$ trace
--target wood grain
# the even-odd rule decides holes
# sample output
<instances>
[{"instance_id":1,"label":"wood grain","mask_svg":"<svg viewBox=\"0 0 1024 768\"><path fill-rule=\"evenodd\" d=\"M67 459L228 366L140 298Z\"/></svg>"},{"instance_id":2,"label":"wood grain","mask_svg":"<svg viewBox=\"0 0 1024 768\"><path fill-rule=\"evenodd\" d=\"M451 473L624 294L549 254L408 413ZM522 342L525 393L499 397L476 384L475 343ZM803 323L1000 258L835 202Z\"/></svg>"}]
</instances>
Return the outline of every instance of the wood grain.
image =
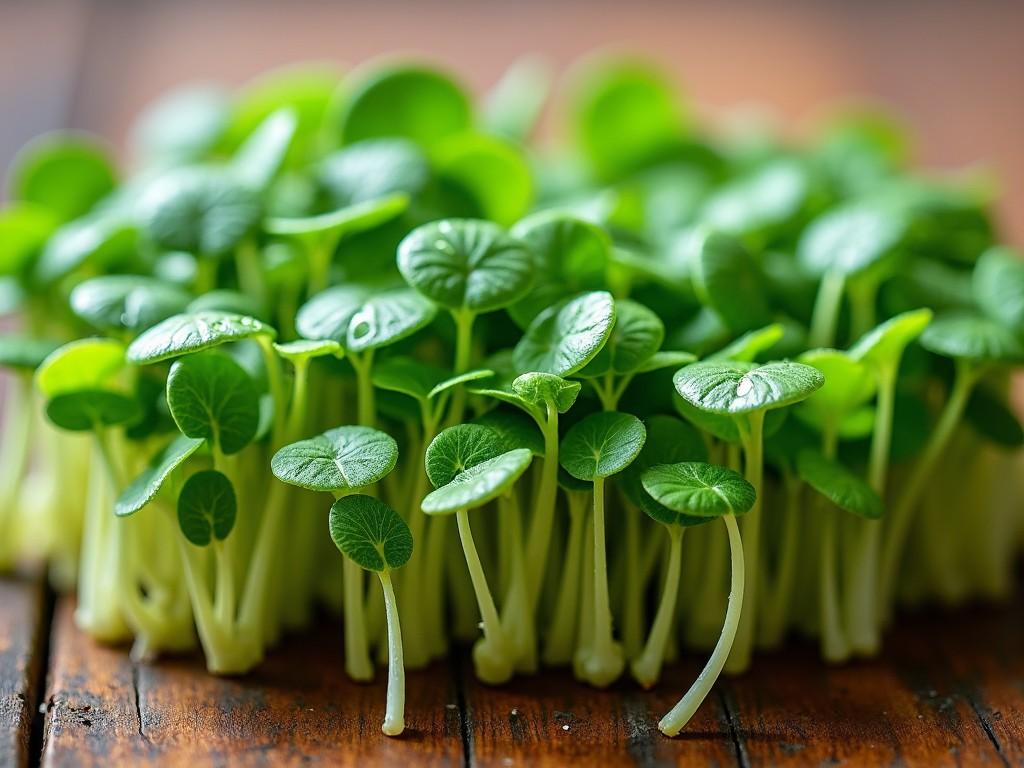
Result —
<instances>
[{"instance_id":1,"label":"wood grain","mask_svg":"<svg viewBox=\"0 0 1024 768\"><path fill-rule=\"evenodd\" d=\"M44 649L46 616L45 585L41 574L0 577L0 766L22 766L28 763L30 734L38 700L38 691L43 668L41 654Z\"/></svg>"},{"instance_id":2,"label":"wood grain","mask_svg":"<svg viewBox=\"0 0 1024 768\"><path fill-rule=\"evenodd\" d=\"M340 632L337 626L323 626L308 636L288 640L254 673L243 678L218 678L208 675L197 657L176 658L152 664L132 664L124 649L101 648L74 627L72 601L62 599L56 617L43 764L48 766L131 765L191 766L198 765L292 765L314 761L343 766L462 765L462 742L457 693L447 664L408 674L407 731L400 739L389 739L380 734L385 696L385 674L370 686L349 682L343 671Z\"/></svg>"}]
</instances>

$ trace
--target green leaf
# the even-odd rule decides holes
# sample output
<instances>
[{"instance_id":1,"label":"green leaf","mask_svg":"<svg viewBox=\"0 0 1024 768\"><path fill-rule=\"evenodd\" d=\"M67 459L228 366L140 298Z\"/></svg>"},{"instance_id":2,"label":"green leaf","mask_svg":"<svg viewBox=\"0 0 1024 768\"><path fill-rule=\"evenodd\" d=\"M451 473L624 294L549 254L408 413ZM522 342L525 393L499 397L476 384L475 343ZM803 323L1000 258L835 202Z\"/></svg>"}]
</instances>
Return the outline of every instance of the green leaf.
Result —
<instances>
[{"instance_id":1,"label":"green leaf","mask_svg":"<svg viewBox=\"0 0 1024 768\"><path fill-rule=\"evenodd\" d=\"M453 477L448 483L430 493L422 502L422 510L428 514L451 514L464 509L470 509L482 506L510 489L531 463L533 455L528 448L512 450L466 468Z\"/></svg>"},{"instance_id":2,"label":"green leaf","mask_svg":"<svg viewBox=\"0 0 1024 768\"><path fill-rule=\"evenodd\" d=\"M661 156L676 143L683 132L683 120L677 96L662 74L642 61L617 59L594 62L577 78L571 95L569 119L571 134L597 176L606 180L614 179L640 168Z\"/></svg>"},{"instance_id":3,"label":"green leaf","mask_svg":"<svg viewBox=\"0 0 1024 768\"><path fill-rule=\"evenodd\" d=\"M529 372L518 376L512 383L512 391L529 403L540 406L550 404L554 406L559 413L566 413L575 402L581 390L580 382L568 381L553 374L537 372Z\"/></svg>"},{"instance_id":4,"label":"green leaf","mask_svg":"<svg viewBox=\"0 0 1024 768\"><path fill-rule=\"evenodd\" d=\"M71 342L60 347L44 359L36 371L35 381L38 391L47 399L65 393L89 389L109 389L114 386L116 377L126 368L125 346L115 339L87 338Z\"/></svg>"},{"instance_id":5,"label":"green leaf","mask_svg":"<svg viewBox=\"0 0 1024 768\"><path fill-rule=\"evenodd\" d=\"M641 479L644 470L654 465L690 461L706 461L708 457L707 446L699 433L688 423L672 416L656 415L645 420L647 438L639 456L622 475L621 486L631 500L655 520L672 519L678 524L696 525L707 522L706 518L682 518L676 513L664 508L644 490Z\"/></svg>"},{"instance_id":6,"label":"green leaf","mask_svg":"<svg viewBox=\"0 0 1024 768\"><path fill-rule=\"evenodd\" d=\"M744 245L732 236L712 231L701 231L694 234L695 240L692 244L692 277L694 289L703 304L711 308L731 330L740 332L763 326L770 321L771 315L764 289L765 280L758 266Z\"/></svg>"},{"instance_id":7,"label":"green leaf","mask_svg":"<svg viewBox=\"0 0 1024 768\"><path fill-rule=\"evenodd\" d=\"M611 335L616 316L614 300L609 292L599 291L583 294L547 310L536 317L514 349L513 358L516 369L522 372L534 371L550 373L564 377L580 371L596 356Z\"/></svg>"},{"instance_id":8,"label":"green leaf","mask_svg":"<svg viewBox=\"0 0 1024 768\"><path fill-rule=\"evenodd\" d=\"M1024 445L1024 429L1013 410L1003 398L982 385L973 389L964 414L967 421L979 435L1004 448L1015 449Z\"/></svg>"},{"instance_id":9,"label":"green leaf","mask_svg":"<svg viewBox=\"0 0 1024 768\"><path fill-rule=\"evenodd\" d=\"M47 339L40 339L11 335L2 335L0 339L0 367L19 369L23 371L32 371L39 367L45 359L61 346L60 342Z\"/></svg>"},{"instance_id":10,"label":"green leaf","mask_svg":"<svg viewBox=\"0 0 1024 768\"><path fill-rule=\"evenodd\" d=\"M591 481L608 477L622 471L637 458L645 442L646 432L643 423L633 415L617 412L600 412L588 416L575 424L566 434L562 441L559 455L560 463L570 474L579 479Z\"/></svg>"},{"instance_id":11,"label":"green leaf","mask_svg":"<svg viewBox=\"0 0 1024 768\"><path fill-rule=\"evenodd\" d=\"M208 440L226 454L234 454L241 450L255 438L259 423L259 393L255 384L245 369L231 358L218 352L206 352L185 357L173 363L167 378L167 401L171 414L182 433L190 437Z\"/></svg>"},{"instance_id":12,"label":"green leaf","mask_svg":"<svg viewBox=\"0 0 1024 768\"><path fill-rule=\"evenodd\" d=\"M800 476L808 485L842 509L858 516L873 520L881 518L884 513L884 505L879 497L866 482L837 462L829 459L812 450L804 450L799 455L797 461L797 469Z\"/></svg>"},{"instance_id":13,"label":"green leaf","mask_svg":"<svg viewBox=\"0 0 1024 768\"><path fill-rule=\"evenodd\" d=\"M387 476L397 464L398 448L394 439L379 430L361 426L343 426L325 432L310 439L299 441L283 447L272 457L271 466L273 474L283 482L311 490L336 493L372 485Z\"/></svg>"},{"instance_id":14,"label":"green leaf","mask_svg":"<svg viewBox=\"0 0 1024 768\"><path fill-rule=\"evenodd\" d=\"M469 99L465 92L444 73L422 66L398 63L375 68L362 75L353 75L354 83L341 117L341 132L344 143L349 144L363 140L385 137L405 138L428 150L447 137L466 131L471 127L472 115Z\"/></svg>"},{"instance_id":15,"label":"green leaf","mask_svg":"<svg viewBox=\"0 0 1024 768\"><path fill-rule=\"evenodd\" d=\"M174 89L146 107L134 123L132 130L132 142L134 153L148 165L180 165L204 159L211 153L224 135L230 114L229 94L220 87L204 85L191 85Z\"/></svg>"},{"instance_id":16,"label":"green leaf","mask_svg":"<svg viewBox=\"0 0 1024 768\"><path fill-rule=\"evenodd\" d=\"M529 137L539 118L551 89L553 74L548 64L537 56L524 56L514 62L507 68L499 81L487 94L482 119L488 131L511 140L523 142Z\"/></svg>"},{"instance_id":17,"label":"green leaf","mask_svg":"<svg viewBox=\"0 0 1024 768\"><path fill-rule=\"evenodd\" d=\"M1014 363L1024 360L1024 343L1005 327L981 315L961 313L938 316L920 335L920 343L926 350L943 356L980 362Z\"/></svg>"},{"instance_id":18,"label":"green leaf","mask_svg":"<svg viewBox=\"0 0 1024 768\"><path fill-rule=\"evenodd\" d=\"M18 275L27 269L59 224L59 219L49 209L30 203L14 203L0 210L0 275Z\"/></svg>"},{"instance_id":19,"label":"green leaf","mask_svg":"<svg viewBox=\"0 0 1024 768\"><path fill-rule=\"evenodd\" d=\"M611 334L599 352L578 375L585 378L601 377L610 371L620 375L634 373L658 351L664 338L665 331L663 323L656 313L639 303L628 299L620 299L615 302L615 321Z\"/></svg>"},{"instance_id":20,"label":"green leaf","mask_svg":"<svg viewBox=\"0 0 1024 768\"><path fill-rule=\"evenodd\" d=\"M343 349L337 342L323 339L299 339L283 343L274 343L274 349L281 357L293 361L298 361L327 356L333 356L340 357L343 353Z\"/></svg>"},{"instance_id":21,"label":"green leaf","mask_svg":"<svg viewBox=\"0 0 1024 768\"><path fill-rule=\"evenodd\" d=\"M785 327L780 323L774 323L759 329L749 331L726 346L708 357L709 360L731 360L752 362L761 354L771 349L782 339L785 333Z\"/></svg>"},{"instance_id":22,"label":"green leaf","mask_svg":"<svg viewBox=\"0 0 1024 768\"><path fill-rule=\"evenodd\" d=\"M399 193L414 198L422 192L430 180L430 169L426 158L414 143L400 139L373 139L359 142L327 156L320 164L317 177L335 204L345 206L376 200Z\"/></svg>"},{"instance_id":23,"label":"green leaf","mask_svg":"<svg viewBox=\"0 0 1024 768\"><path fill-rule=\"evenodd\" d=\"M43 283L52 283L86 264L102 269L106 268L134 255L137 244L137 232L134 226L114 213L100 212L67 223L55 232L41 252L35 270L35 277Z\"/></svg>"},{"instance_id":24,"label":"green leaf","mask_svg":"<svg viewBox=\"0 0 1024 768\"><path fill-rule=\"evenodd\" d=\"M128 395L103 389L79 389L55 395L46 403L46 414L50 421L62 429L73 431L87 431L112 426L132 423L141 417L141 409L136 399Z\"/></svg>"},{"instance_id":25,"label":"green leaf","mask_svg":"<svg viewBox=\"0 0 1024 768\"><path fill-rule=\"evenodd\" d=\"M428 401L433 388L444 381L449 374L445 369L403 356L388 358L375 363L372 372L372 382L376 388L402 393L421 401Z\"/></svg>"},{"instance_id":26,"label":"green leaf","mask_svg":"<svg viewBox=\"0 0 1024 768\"><path fill-rule=\"evenodd\" d=\"M428 398L432 399L445 392L459 385L491 378L495 373L488 369L475 369L451 376L438 383L432 388L428 394Z\"/></svg>"},{"instance_id":27,"label":"green leaf","mask_svg":"<svg viewBox=\"0 0 1024 768\"><path fill-rule=\"evenodd\" d=\"M403 239L398 248L398 267L408 284L434 302L452 310L468 310L474 313L490 312L505 307L521 298L533 284L532 259L528 247L493 223L474 219L445 219L419 226Z\"/></svg>"},{"instance_id":28,"label":"green leaf","mask_svg":"<svg viewBox=\"0 0 1024 768\"><path fill-rule=\"evenodd\" d=\"M887 320L868 332L851 347L849 354L854 360L861 361L877 366L894 364L898 362L906 346L919 337L932 320L933 314L930 309L919 309L902 313Z\"/></svg>"},{"instance_id":29,"label":"green leaf","mask_svg":"<svg viewBox=\"0 0 1024 768\"><path fill-rule=\"evenodd\" d=\"M545 448L543 436L534 421L521 412L506 410L492 410L474 419L471 423L487 427L495 432L498 436L501 448L505 451L521 448L526 448L535 456L544 456Z\"/></svg>"},{"instance_id":30,"label":"green leaf","mask_svg":"<svg viewBox=\"0 0 1024 768\"><path fill-rule=\"evenodd\" d=\"M292 237L302 240L316 241L331 238L339 239L346 236L376 228L402 214L408 208L409 198L404 194L398 193L375 199L358 202L330 212L315 215L298 217L272 217L265 220L262 225L267 233L283 237Z\"/></svg>"},{"instance_id":31,"label":"green leaf","mask_svg":"<svg viewBox=\"0 0 1024 768\"><path fill-rule=\"evenodd\" d=\"M252 317L219 311L208 310L173 316L144 332L129 345L127 355L129 361L136 364L148 364L211 348L221 344L259 336L275 337L276 333L273 328Z\"/></svg>"},{"instance_id":32,"label":"green leaf","mask_svg":"<svg viewBox=\"0 0 1024 768\"><path fill-rule=\"evenodd\" d=\"M824 377L813 367L787 361L758 364L739 361L706 361L681 368L673 377L676 390L685 400L698 409L718 414L737 414L783 407L804 399L824 384Z\"/></svg>"},{"instance_id":33,"label":"green leaf","mask_svg":"<svg viewBox=\"0 0 1024 768\"><path fill-rule=\"evenodd\" d=\"M824 384L800 404L797 413L820 425L830 421L840 421L855 409L869 400L875 394L876 380L869 368L846 353L832 349L815 349L804 353L797 358L800 363L811 366L820 371L824 378Z\"/></svg>"},{"instance_id":34,"label":"green leaf","mask_svg":"<svg viewBox=\"0 0 1024 768\"><path fill-rule=\"evenodd\" d=\"M813 221L801 237L797 253L799 261L808 272L819 276L829 272L850 276L859 274L892 255L902 242L907 228L905 220L892 209L870 204L853 203L828 212Z\"/></svg>"},{"instance_id":35,"label":"green leaf","mask_svg":"<svg viewBox=\"0 0 1024 768\"><path fill-rule=\"evenodd\" d=\"M175 169L159 177L148 186L139 203L138 215L141 226L153 243L166 250L186 251L196 255L213 256L230 252L245 238L254 232L262 213L260 201L256 191L225 170L209 168L194 167Z\"/></svg>"},{"instance_id":36,"label":"green leaf","mask_svg":"<svg viewBox=\"0 0 1024 768\"><path fill-rule=\"evenodd\" d=\"M440 179L466 192L477 204L484 217L503 226L511 225L527 212L533 201L533 178L522 150L518 146L498 137L475 133L465 133L450 137L439 144L432 154L434 165Z\"/></svg>"},{"instance_id":37,"label":"green leaf","mask_svg":"<svg viewBox=\"0 0 1024 768\"><path fill-rule=\"evenodd\" d=\"M635 369L635 373L640 374L660 370L667 368L676 368L696 361L697 357L692 353L680 350L665 350L654 353Z\"/></svg>"},{"instance_id":38,"label":"green leaf","mask_svg":"<svg viewBox=\"0 0 1024 768\"><path fill-rule=\"evenodd\" d=\"M112 191L116 182L116 174L106 151L98 143L82 135L66 134L52 134L38 138L25 146L14 159L10 172L11 199L32 203L47 209L65 221L77 218L85 214L100 200Z\"/></svg>"},{"instance_id":39,"label":"green leaf","mask_svg":"<svg viewBox=\"0 0 1024 768\"><path fill-rule=\"evenodd\" d=\"M407 563L413 553L413 538L408 525L390 506L370 496L357 494L344 497L335 501L330 511L329 524L331 538L339 550L363 569L378 572L399 568Z\"/></svg>"},{"instance_id":40,"label":"green leaf","mask_svg":"<svg viewBox=\"0 0 1024 768\"><path fill-rule=\"evenodd\" d=\"M136 275L106 275L87 280L74 287L68 300L72 311L80 318L99 330L106 331L126 330L132 333L140 332L173 315L183 311L191 300L191 296L183 289L158 279Z\"/></svg>"},{"instance_id":41,"label":"green leaf","mask_svg":"<svg viewBox=\"0 0 1024 768\"><path fill-rule=\"evenodd\" d=\"M231 532L236 519L237 503L235 492L230 480L223 474L215 470L203 470L190 476L183 486L178 499L177 514L180 529L189 542L198 547L207 547L213 540L224 541Z\"/></svg>"},{"instance_id":42,"label":"green leaf","mask_svg":"<svg viewBox=\"0 0 1024 768\"><path fill-rule=\"evenodd\" d=\"M643 488L664 508L685 516L700 517L713 517L729 514L741 514L750 510L756 499L755 488L736 472L723 467L699 462L684 462L682 463L657 465L644 471L642 477ZM675 524L677 520L659 520L668 524Z\"/></svg>"},{"instance_id":43,"label":"green leaf","mask_svg":"<svg viewBox=\"0 0 1024 768\"><path fill-rule=\"evenodd\" d=\"M715 229L734 236L765 235L791 225L803 212L811 192L811 181L806 167L800 161L783 157L766 164L720 188L706 203L702 212L702 220Z\"/></svg>"},{"instance_id":44,"label":"green leaf","mask_svg":"<svg viewBox=\"0 0 1024 768\"><path fill-rule=\"evenodd\" d=\"M251 317L262 321L267 315L267 309L255 298L239 291L230 289L215 289L206 292L192 300L188 305L185 311L186 314L194 314L211 311Z\"/></svg>"},{"instance_id":45,"label":"green leaf","mask_svg":"<svg viewBox=\"0 0 1024 768\"><path fill-rule=\"evenodd\" d=\"M203 445L204 440L178 435L157 454L142 473L134 479L118 498L114 508L115 515L123 517L134 514L150 503L154 499L169 476Z\"/></svg>"},{"instance_id":46,"label":"green leaf","mask_svg":"<svg viewBox=\"0 0 1024 768\"><path fill-rule=\"evenodd\" d=\"M237 179L250 188L261 192L266 191L283 166L298 127L298 118L293 110L286 108L272 113L257 127L236 152L232 160L231 167Z\"/></svg>"},{"instance_id":47,"label":"green leaf","mask_svg":"<svg viewBox=\"0 0 1024 768\"><path fill-rule=\"evenodd\" d=\"M991 318L1011 329L1024 329L1024 255L1006 247L995 247L983 252L974 268L972 280L973 295L980 309Z\"/></svg>"},{"instance_id":48,"label":"green leaf","mask_svg":"<svg viewBox=\"0 0 1024 768\"><path fill-rule=\"evenodd\" d=\"M534 285L528 293L508 309L516 323L525 329L541 311L563 300L584 291L599 290L606 288L605 276L611 250L611 242L607 233L601 227L561 211L549 210L533 214L517 223L511 230L512 235L527 244L533 263Z\"/></svg>"},{"instance_id":49,"label":"green leaf","mask_svg":"<svg viewBox=\"0 0 1024 768\"><path fill-rule=\"evenodd\" d=\"M461 424L445 429L433 438L425 453L425 462L426 472L430 481L435 488L448 484L460 473L480 463L498 456L502 451L500 436L490 428L477 424Z\"/></svg>"},{"instance_id":50,"label":"green leaf","mask_svg":"<svg viewBox=\"0 0 1024 768\"><path fill-rule=\"evenodd\" d=\"M329 339L337 342L348 351L359 352L389 345L409 336L430 323L435 313L435 306L414 291L404 286L397 286L353 283L332 287L318 294L301 307L296 317L296 328L299 334L309 339Z\"/></svg>"}]
</instances>

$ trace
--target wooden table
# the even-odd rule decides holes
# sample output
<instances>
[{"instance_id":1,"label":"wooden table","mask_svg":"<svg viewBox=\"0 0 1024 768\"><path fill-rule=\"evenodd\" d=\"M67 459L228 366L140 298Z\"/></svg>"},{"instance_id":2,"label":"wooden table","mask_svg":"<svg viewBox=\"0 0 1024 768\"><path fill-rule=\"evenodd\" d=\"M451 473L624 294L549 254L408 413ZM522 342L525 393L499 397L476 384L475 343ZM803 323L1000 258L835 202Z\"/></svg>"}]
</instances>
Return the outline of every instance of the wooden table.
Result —
<instances>
[{"instance_id":1,"label":"wooden table","mask_svg":"<svg viewBox=\"0 0 1024 768\"><path fill-rule=\"evenodd\" d=\"M690 682L703 660L689 657L651 694L625 684L609 692L592 692L558 673L489 690L474 682L462 658L409 676L409 734L396 741L379 735L384 681L361 687L344 679L338 628L325 625L308 637L289 639L253 676L227 680L208 677L195 657L135 666L123 650L98 647L73 628L71 602L54 598L38 578L0 579L0 765L219 765L319 762L349 765L663 765L1024 765L1024 604L907 618L886 641L884 657L830 669L816 661L816 648L800 645L758 660L749 676L721 681L685 735L670 741L657 734L655 720ZM518 54L537 50L561 67L593 48L616 45L652 56L680 78L704 115L750 101L770 105L788 131L799 133L819 109L852 94L883 100L899 108L920 140L918 158L927 165L955 166L981 161L998 171L1004 193L1001 212L1007 238L1024 243L1024 44L1024 4L989 0L883 4L742 2L701 6L667 2L400 2L111 3L71 0L0 5L0 167L6 167L17 146L39 132L64 127L96 131L122 147L132 114L160 91L182 81L211 78L239 84L269 67L310 58L354 63L392 50L417 51L455 68L476 91L483 91Z\"/></svg>"}]
</instances>

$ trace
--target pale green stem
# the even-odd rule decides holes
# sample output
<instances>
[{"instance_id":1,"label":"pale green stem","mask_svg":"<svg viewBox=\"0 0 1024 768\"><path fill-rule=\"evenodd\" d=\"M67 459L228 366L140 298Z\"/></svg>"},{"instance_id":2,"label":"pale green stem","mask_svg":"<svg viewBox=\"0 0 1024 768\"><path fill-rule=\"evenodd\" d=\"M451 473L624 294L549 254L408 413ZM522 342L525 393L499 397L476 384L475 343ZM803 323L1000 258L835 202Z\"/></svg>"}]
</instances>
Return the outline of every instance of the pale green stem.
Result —
<instances>
[{"instance_id":1,"label":"pale green stem","mask_svg":"<svg viewBox=\"0 0 1024 768\"><path fill-rule=\"evenodd\" d=\"M587 493L567 492L570 522L560 583L543 656L545 664L553 666L571 662L578 618L578 604L580 593L581 559L584 541L585 506L588 501Z\"/></svg>"},{"instance_id":2,"label":"pale green stem","mask_svg":"<svg viewBox=\"0 0 1024 768\"><path fill-rule=\"evenodd\" d=\"M604 499L605 479L600 477L593 480L593 522L594 580L593 594L594 600L593 633L588 657L583 662L585 680L598 687L605 687L619 677L625 664L622 650L613 639L612 624L608 585Z\"/></svg>"},{"instance_id":3,"label":"pale green stem","mask_svg":"<svg viewBox=\"0 0 1024 768\"><path fill-rule=\"evenodd\" d=\"M260 252L257 244L253 238L247 238L235 249L235 263L240 287L242 292L253 298L262 306L267 305L267 293L263 267L260 261Z\"/></svg>"},{"instance_id":4,"label":"pale green stem","mask_svg":"<svg viewBox=\"0 0 1024 768\"><path fill-rule=\"evenodd\" d=\"M378 573L382 587L387 620L388 642L388 679L385 717L382 727L383 734L390 736L398 736L404 731L405 681L402 635L398 607L389 571L385 570Z\"/></svg>"},{"instance_id":5,"label":"pale green stem","mask_svg":"<svg viewBox=\"0 0 1024 768\"><path fill-rule=\"evenodd\" d=\"M822 654L827 661L837 662L847 659L849 652L843 629L839 606L836 528L838 523L839 510L819 495L816 500L822 523L821 531L819 583L819 599L821 622L821 634ZM822 452L827 459L834 459L837 451L838 437L836 424L826 424L822 434Z\"/></svg>"},{"instance_id":6,"label":"pale green stem","mask_svg":"<svg viewBox=\"0 0 1024 768\"><path fill-rule=\"evenodd\" d=\"M360 425L372 427L376 426L376 416L375 393L372 381L373 350L369 350L361 354L349 353L348 358L355 372L357 389L357 420Z\"/></svg>"},{"instance_id":7,"label":"pale green stem","mask_svg":"<svg viewBox=\"0 0 1024 768\"><path fill-rule=\"evenodd\" d=\"M785 508L782 524L783 528L776 573L770 596L770 604L763 614L764 619L761 627L763 646L769 648L775 648L782 642L788 625L794 582L800 557L799 549L800 513L800 500L803 488L802 483L792 471L786 471L783 479L785 499Z\"/></svg>"},{"instance_id":8,"label":"pale green stem","mask_svg":"<svg viewBox=\"0 0 1024 768\"><path fill-rule=\"evenodd\" d=\"M558 423L559 413L552 403L547 403L546 408L546 419L540 424L544 438L545 454L541 469L541 477L536 497L536 504L527 537L526 560L530 565L527 574L528 580L529 604L531 612L535 615L547 562L557 498L559 457Z\"/></svg>"},{"instance_id":9,"label":"pale green stem","mask_svg":"<svg viewBox=\"0 0 1024 768\"><path fill-rule=\"evenodd\" d=\"M271 449L275 450L283 445L287 411L287 404L285 400L285 390L279 357L273 347L271 339L264 334L256 337L261 349L266 370L274 409L274 414L271 441Z\"/></svg>"},{"instance_id":10,"label":"pale green stem","mask_svg":"<svg viewBox=\"0 0 1024 768\"><path fill-rule=\"evenodd\" d=\"M841 307L845 283L845 276L840 273L830 271L823 276L819 288L813 311L808 342L809 347L832 347L835 342L839 314Z\"/></svg>"},{"instance_id":11,"label":"pale green stem","mask_svg":"<svg viewBox=\"0 0 1024 768\"><path fill-rule=\"evenodd\" d=\"M684 529L675 525L666 527L670 540L669 559L661 598L649 636L641 654L632 665L633 677L645 688L651 688L658 680L664 658L665 648L674 617L680 578L681 548Z\"/></svg>"},{"instance_id":12,"label":"pale green stem","mask_svg":"<svg viewBox=\"0 0 1024 768\"><path fill-rule=\"evenodd\" d=\"M216 586L214 604L214 609L218 622L225 626L233 626L235 619L235 588L234 571L231 564L230 553L224 543L218 541L213 544L215 558Z\"/></svg>"},{"instance_id":13,"label":"pale green stem","mask_svg":"<svg viewBox=\"0 0 1024 768\"><path fill-rule=\"evenodd\" d=\"M476 315L468 309L452 311L456 332L455 341L454 364L453 370L456 375L467 372L470 368L472 363L473 343L473 327ZM462 422L467 400L467 393L464 385L459 384L456 388L451 399L451 407L447 423L455 425Z\"/></svg>"},{"instance_id":14,"label":"pale green stem","mask_svg":"<svg viewBox=\"0 0 1024 768\"><path fill-rule=\"evenodd\" d=\"M739 531L733 515L729 514L722 517L729 534L732 573L729 600L722 632L709 660L691 687L680 700L659 722L659 728L666 736L675 736L684 728L710 691L725 665L738 630L744 596L744 550Z\"/></svg>"}]
</instances>

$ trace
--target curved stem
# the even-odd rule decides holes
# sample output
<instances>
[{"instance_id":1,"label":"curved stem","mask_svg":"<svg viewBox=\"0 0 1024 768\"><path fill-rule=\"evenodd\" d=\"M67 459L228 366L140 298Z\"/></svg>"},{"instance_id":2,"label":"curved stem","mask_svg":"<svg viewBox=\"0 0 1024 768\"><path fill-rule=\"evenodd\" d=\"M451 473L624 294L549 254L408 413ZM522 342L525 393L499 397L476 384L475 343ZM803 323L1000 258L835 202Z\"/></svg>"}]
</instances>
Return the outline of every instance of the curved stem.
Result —
<instances>
[{"instance_id":1,"label":"curved stem","mask_svg":"<svg viewBox=\"0 0 1024 768\"><path fill-rule=\"evenodd\" d=\"M632 670L635 679L645 688L649 688L657 682L664 657L664 651L674 616L679 584L681 556L681 546L684 529L675 525L666 527L670 539L669 560L661 598L649 636L641 654L633 663Z\"/></svg>"},{"instance_id":2,"label":"curved stem","mask_svg":"<svg viewBox=\"0 0 1024 768\"><path fill-rule=\"evenodd\" d=\"M688 722L704 700L723 669L738 630L744 596L744 550L738 527L732 514L723 515L723 520L728 530L732 568L729 602L721 635L709 660L691 687L680 700L659 722L659 729L668 736L676 736Z\"/></svg>"},{"instance_id":3,"label":"curved stem","mask_svg":"<svg viewBox=\"0 0 1024 768\"><path fill-rule=\"evenodd\" d=\"M478 645L474 657L477 674L483 682L495 684L506 681L511 675L512 666L508 661L507 646L497 610L475 545L466 509L456 512L458 530L473 588L481 615L485 645Z\"/></svg>"},{"instance_id":4,"label":"curved stem","mask_svg":"<svg viewBox=\"0 0 1024 768\"><path fill-rule=\"evenodd\" d=\"M383 733L389 736L398 736L404 731L405 679L402 636L397 603L389 571L384 570L378 573L382 587L387 620L388 642L388 680L385 717L382 727Z\"/></svg>"}]
</instances>

